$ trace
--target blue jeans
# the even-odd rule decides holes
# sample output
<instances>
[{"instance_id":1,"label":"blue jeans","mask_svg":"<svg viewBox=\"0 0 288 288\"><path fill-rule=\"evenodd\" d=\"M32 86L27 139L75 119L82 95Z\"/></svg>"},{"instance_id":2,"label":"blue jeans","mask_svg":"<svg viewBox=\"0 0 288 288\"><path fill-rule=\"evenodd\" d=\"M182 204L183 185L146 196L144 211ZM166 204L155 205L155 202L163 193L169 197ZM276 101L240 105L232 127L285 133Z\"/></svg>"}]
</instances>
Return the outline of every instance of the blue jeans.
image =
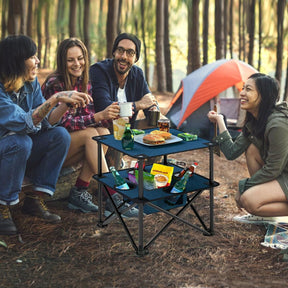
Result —
<instances>
[{"instance_id":1,"label":"blue jeans","mask_svg":"<svg viewBox=\"0 0 288 288\"><path fill-rule=\"evenodd\" d=\"M54 128L35 134L24 135L14 134L0 139L0 181L1 185L0 190L0 204L7 205L13 205L19 202L19 195L25 174L28 176L33 184L33 190L43 192L52 196L54 194L59 174L68 151L71 139L67 130L63 127L54 127Z\"/></svg>"}]
</instances>

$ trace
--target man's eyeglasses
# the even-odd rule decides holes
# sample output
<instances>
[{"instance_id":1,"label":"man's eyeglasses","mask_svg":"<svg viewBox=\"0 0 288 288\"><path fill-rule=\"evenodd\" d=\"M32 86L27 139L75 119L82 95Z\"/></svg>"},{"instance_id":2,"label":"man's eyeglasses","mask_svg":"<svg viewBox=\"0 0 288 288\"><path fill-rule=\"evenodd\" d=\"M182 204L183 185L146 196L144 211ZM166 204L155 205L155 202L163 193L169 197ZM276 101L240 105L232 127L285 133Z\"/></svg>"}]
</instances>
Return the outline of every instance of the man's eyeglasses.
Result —
<instances>
[{"instance_id":1,"label":"man's eyeglasses","mask_svg":"<svg viewBox=\"0 0 288 288\"><path fill-rule=\"evenodd\" d=\"M132 49L125 49L122 47L118 47L117 46L116 51L121 55L125 54L123 53L126 52L126 54L128 57L132 57L137 53Z\"/></svg>"}]
</instances>

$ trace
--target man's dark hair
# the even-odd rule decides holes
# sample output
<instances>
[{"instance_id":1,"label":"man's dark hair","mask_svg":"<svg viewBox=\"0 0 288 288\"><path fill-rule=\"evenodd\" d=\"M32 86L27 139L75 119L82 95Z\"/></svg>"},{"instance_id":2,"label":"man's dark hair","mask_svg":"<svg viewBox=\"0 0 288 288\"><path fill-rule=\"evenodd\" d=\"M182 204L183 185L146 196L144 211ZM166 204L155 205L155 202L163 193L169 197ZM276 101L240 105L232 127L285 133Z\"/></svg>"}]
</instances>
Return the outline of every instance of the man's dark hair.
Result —
<instances>
[{"instance_id":1,"label":"man's dark hair","mask_svg":"<svg viewBox=\"0 0 288 288\"><path fill-rule=\"evenodd\" d=\"M127 33L121 33L115 38L112 50L112 55L113 55L118 46L119 42L124 39L126 39L130 40L135 44L136 48L136 60L137 62L140 56L141 45L141 41L133 34Z\"/></svg>"}]
</instances>

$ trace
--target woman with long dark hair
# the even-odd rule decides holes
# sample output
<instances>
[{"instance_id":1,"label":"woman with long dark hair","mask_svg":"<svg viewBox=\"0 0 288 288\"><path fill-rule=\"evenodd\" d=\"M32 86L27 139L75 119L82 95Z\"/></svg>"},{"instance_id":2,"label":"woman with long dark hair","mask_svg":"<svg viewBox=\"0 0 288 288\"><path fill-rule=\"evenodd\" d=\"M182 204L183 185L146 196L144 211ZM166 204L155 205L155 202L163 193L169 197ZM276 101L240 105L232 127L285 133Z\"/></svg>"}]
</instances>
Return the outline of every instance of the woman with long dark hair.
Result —
<instances>
[{"instance_id":1,"label":"woman with long dark hair","mask_svg":"<svg viewBox=\"0 0 288 288\"><path fill-rule=\"evenodd\" d=\"M92 98L86 93L71 91L64 91L54 94L47 102L43 97L37 77L37 72L39 61L36 55L37 48L33 40L26 36L19 36L9 36L0 42L0 162L0 234L16 234L17 230L10 213L9 206L17 204L19 200L19 195L25 174L29 177L33 184L31 191L27 191L22 208L24 213L39 217L50 222L57 222L61 220L60 216L49 212L44 201L44 197L53 195L59 174L70 145L70 134L62 127L54 127L64 113L56 106L59 102L66 106L71 105L75 107L84 107Z\"/></svg>"},{"instance_id":2,"label":"woman with long dark hair","mask_svg":"<svg viewBox=\"0 0 288 288\"><path fill-rule=\"evenodd\" d=\"M241 104L241 109L246 110L246 117L242 131L238 137L233 141L224 123L223 116L213 111L208 112L208 117L210 121L218 124L220 134L216 137L215 141L220 144L220 149L228 160L233 160L245 152L247 166L251 178L239 180L239 191L237 191L235 199L239 208L244 209L250 214L233 218L238 221L252 223L272 220L268 217L288 216L288 113L287 102L278 103L279 97L279 84L275 79L267 75L260 73L255 73L248 78L240 94Z\"/></svg>"}]
</instances>

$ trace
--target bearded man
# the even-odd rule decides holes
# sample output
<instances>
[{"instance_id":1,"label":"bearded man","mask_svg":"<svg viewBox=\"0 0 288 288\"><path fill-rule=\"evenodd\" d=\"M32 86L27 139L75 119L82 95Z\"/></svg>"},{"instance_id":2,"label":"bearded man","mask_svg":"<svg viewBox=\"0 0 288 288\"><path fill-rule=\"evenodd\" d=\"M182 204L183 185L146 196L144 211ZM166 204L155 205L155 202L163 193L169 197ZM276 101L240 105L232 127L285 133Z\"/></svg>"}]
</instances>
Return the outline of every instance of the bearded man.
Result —
<instances>
[{"instance_id":1,"label":"bearded man","mask_svg":"<svg viewBox=\"0 0 288 288\"><path fill-rule=\"evenodd\" d=\"M95 111L98 112L103 110L114 102L133 102L133 115L130 119L131 127L135 128L135 121L138 114L139 110L143 110L146 117L149 110L154 109L159 109L156 98L152 95L144 76L142 69L134 64L138 61L140 56L141 42L135 35L127 33L121 33L116 38L113 45L112 54L113 58L104 60L93 64L90 68L90 79L92 86L92 96L94 101ZM113 113L119 114L120 109L119 105L112 105ZM146 128L142 126L141 128Z\"/></svg>"}]
</instances>

